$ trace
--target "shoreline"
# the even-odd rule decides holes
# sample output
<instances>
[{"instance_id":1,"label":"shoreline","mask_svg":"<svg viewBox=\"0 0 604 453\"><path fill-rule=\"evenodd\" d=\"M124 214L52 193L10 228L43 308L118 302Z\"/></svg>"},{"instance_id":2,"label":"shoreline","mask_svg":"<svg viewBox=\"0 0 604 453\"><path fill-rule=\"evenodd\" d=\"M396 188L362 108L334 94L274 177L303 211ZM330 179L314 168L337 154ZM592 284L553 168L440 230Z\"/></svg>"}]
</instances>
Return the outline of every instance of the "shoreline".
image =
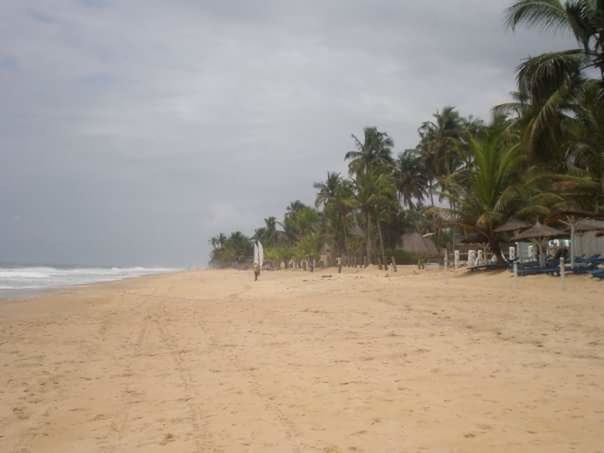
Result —
<instances>
[{"instance_id":1,"label":"shoreline","mask_svg":"<svg viewBox=\"0 0 604 453\"><path fill-rule=\"evenodd\" d=\"M115 280L104 280L85 283L81 283L69 285L54 286L43 288L7 289L0 289L0 303L10 301L21 301L25 299L35 299L47 296L61 294L74 290L93 288L99 285L106 285L118 283L136 279L141 279L163 275L169 275L184 272L189 272L200 269L190 268L192 269L182 269L166 272L151 273L144 275L140 275L114 279Z\"/></svg>"},{"instance_id":2,"label":"shoreline","mask_svg":"<svg viewBox=\"0 0 604 453\"><path fill-rule=\"evenodd\" d=\"M604 397L604 323L603 284L583 277L568 278L563 292L559 280L548 276L520 279L515 289L512 277L504 273L466 274L436 270L420 272L413 266L401 266L396 274L367 270L272 271L263 273L256 283L251 272L232 270L186 271L101 283L27 299L28 303L0 303L0 367L4 378L0 394L0 451L62 452L101 451L179 452L184 451L315 451L319 452L394 451L534 452L592 451L601 445Z\"/></svg>"}]
</instances>

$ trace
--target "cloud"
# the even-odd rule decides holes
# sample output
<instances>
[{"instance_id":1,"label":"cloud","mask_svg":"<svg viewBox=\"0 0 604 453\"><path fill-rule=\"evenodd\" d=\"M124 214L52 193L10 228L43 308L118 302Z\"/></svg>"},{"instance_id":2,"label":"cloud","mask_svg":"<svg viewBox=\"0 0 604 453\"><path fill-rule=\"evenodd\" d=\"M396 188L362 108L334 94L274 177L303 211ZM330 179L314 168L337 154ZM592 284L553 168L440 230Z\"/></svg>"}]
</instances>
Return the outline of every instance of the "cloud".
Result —
<instances>
[{"instance_id":1,"label":"cloud","mask_svg":"<svg viewBox=\"0 0 604 453\"><path fill-rule=\"evenodd\" d=\"M18 60L16 57L12 56L4 55L0 55L0 71L13 71L17 70L18 66Z\"/></svg>"},{"instance_id":2,"label":"cloud","mask_svg":"<svg viewBox=\"0 0 604 453\"><path fill-rule=\"evenodd\" d=\"M285 2L274 0L200 1L192 0L88 1L58 0L51 3L10 0L0 6L4 26L0 31L0 211L7 214L0 226L2 255L10 260L83 263L175 265L206 262L209 237L220 231L250 231L269 215L280 216L290 200L314 201L312 183L325 177L326 170L345 171L343 156L352 146L350 135L371 124L390 132L399 151L415 145L417 126L444 105L457 105L463 113L487 117L492 104L506 100L514 85L514 69L526 55L569 46L568 37L526 32L512 33L503 27L503 3L498 0L466 0L406 2L395 0L368 0Z\"/></svg>"}]
</instances>

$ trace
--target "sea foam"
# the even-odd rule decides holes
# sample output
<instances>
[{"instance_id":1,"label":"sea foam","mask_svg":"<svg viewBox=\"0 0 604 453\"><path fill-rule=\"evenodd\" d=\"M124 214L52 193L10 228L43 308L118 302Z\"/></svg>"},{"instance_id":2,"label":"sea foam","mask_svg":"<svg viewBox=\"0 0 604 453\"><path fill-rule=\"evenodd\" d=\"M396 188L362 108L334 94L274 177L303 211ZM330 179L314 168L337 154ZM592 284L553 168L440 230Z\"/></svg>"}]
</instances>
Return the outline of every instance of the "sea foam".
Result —
<instances>
[{"instance_id":1,"label":"sea foam","mask_svg":"<svg viewBox=\"0 0 604 453\"><path fill-rule=\"evenodd\" d=\"M2 290L39 290L49 288L56 288L100 282L104 282L155 274L178 271L178 268L155 268L135 267L123 268L117 267L105 268L99 267L63 268L35 266L37 267L0 267L0 295Z\"/></svg>"}]
</instances>

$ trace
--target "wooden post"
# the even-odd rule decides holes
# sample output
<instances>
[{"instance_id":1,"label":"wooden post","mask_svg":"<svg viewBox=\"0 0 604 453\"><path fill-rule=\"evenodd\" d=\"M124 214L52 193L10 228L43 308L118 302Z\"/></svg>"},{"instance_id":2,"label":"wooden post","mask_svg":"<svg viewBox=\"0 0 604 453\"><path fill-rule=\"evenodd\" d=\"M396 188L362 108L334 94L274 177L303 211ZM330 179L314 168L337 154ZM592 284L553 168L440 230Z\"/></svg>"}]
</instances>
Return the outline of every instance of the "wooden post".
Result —
<instances>
[{"instance_id":1,"label":"wooden post","mask_svg":"<svg viewBox=\"0 0 604 453\"><path fill-rule=\"evenodd\" d=\"M392 268L393 272L397 272L397 268L396 261L394 256L391 257Z\"/></svg>"},{"instance_id":2,"label":"wooden post","mask_svg":"<svg viewBox=\"0 0 604 453\"><path fill-rule=\"evenodd\" d=\"M338 268L338 273L342 274L342 258L340 257L339 256L336 260Z\"/></svg>"}]
</instances>

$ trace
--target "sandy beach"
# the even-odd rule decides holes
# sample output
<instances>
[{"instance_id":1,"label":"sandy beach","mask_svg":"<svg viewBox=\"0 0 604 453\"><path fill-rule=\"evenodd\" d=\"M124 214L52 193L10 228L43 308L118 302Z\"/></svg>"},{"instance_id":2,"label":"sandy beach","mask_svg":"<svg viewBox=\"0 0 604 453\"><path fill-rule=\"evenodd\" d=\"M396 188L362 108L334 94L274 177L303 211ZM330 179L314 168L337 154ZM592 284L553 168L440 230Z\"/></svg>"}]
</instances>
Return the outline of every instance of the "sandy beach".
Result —
<instances>
[{"instance_id":1,"label":"sandy beach","mask_svg":"<svg viewBox=\"0 0 604 453\"><path fill-rule=\"evenodd\" d=\"M0 451L5 452L321 452L593 452L604 451L604 284L585 277L568 277L564 291L558 279L544 276L513 280L508 273L476 275L430 271L420 273L410 267L393 274L371 271L266 272L256 284L250 271L201 271L149 277L62 291L26 300L0 301Z\"/></svg>"}]
</instances>

